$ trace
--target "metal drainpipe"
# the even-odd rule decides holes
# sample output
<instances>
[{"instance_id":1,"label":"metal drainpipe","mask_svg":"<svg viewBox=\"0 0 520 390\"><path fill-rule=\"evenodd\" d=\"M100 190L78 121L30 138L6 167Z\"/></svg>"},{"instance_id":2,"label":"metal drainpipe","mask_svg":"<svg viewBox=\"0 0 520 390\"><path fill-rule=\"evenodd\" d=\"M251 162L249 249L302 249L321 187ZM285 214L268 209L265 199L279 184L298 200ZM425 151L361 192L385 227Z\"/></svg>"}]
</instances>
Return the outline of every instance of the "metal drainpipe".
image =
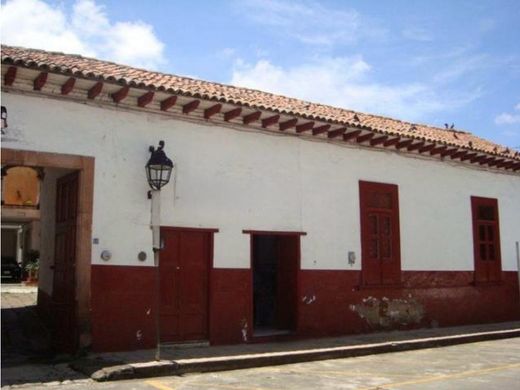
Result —
<instances>
[{"instance_id":1,"label":"metal drainpipe","mask_svg":"<svg viewBox=\"0 0 520 390\"><path fill-rule=\"evenodd\" d=\"M160 317L160 273L159 262L160 240L160 190L152 190L151 193L152 198L151 207L151 224L153 239L153 243L154 265L156 269L156 289L155 293L156 299L155 317L156 329L156 349L155 358L158 362L161 358L161 340Z\"/></svg>"}]
</instances>

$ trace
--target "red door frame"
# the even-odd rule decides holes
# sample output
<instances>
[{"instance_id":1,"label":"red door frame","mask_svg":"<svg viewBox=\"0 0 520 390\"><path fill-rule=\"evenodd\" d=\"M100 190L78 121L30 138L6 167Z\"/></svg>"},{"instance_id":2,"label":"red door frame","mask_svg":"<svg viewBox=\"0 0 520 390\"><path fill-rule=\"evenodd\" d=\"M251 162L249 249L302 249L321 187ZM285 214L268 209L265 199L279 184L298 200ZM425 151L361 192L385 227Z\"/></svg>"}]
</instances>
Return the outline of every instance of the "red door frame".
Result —
<instances>
[{"instance_id":1,"label":"red door frame","mask_svg":"<svg viewBox=\"0 0 520 390\"><path fill-rule=\"evenodd\" d=\"M399 286L401 283L401 275L402 271L401 266L400 229L399 192L398 185L394 184L364 181L360 179L359 184L360 210L360 228L361 250L361 286L381 286L392 285ZM369 191L388 193L392 197L393 207L390 209L382 209L381 211L390 215L392 227L391 250L392 259L390 265L385 264L379 259L378 271L380 283L369 282L369 273L375 271L369 266L368 255L368 226L367 215L369 210L379 211L379 209L368 205L368 196ZM384 279L390 275L391 283Z\"/></svg>"},{"instance_id":2,"label":"red door frame","mask_svg":"<svg viewBox=\"0 0 520 390\"><path fill-rule=\"evenodd\" d=\"M220 231L216 228L201 228L189 227L167 226L161 226L160 229L162 235L162 231L190 232L207 233L209 242L208 249L209 252L207 262L208 260L207 269L207 289L206 293L207 305L207 313L206 326L208 338L209 342L211 339L210 328L211 308L211 295L210 293L212 282L211 278L214 261L214 234Z\"/></svg>"},{"instance_id":3,"label":"red door frame","mask_svg":"<svg viewBox=\"0 0 520 390\"><path fill-rule=\"evenodd\" d=\"M501 281L502 277L501 245L498 200L495 198L488 198L475 196L471 196L472 223L473 239L474 263L474 284L496 283ZM479 246L480 242L479 235L479 222L494 226L494 235L495 259L494 261L480 259ZM481 221L478 216L478 206L493 206L494 214L494 221ZM483 273L487 274L485 278L480 277Z\"/></svg>"},{"instance_id":4,"label":"red door frame","mask_svg":"<svg viewBox=\"0 0 520 390\"><path fill-rule=\"evenodd\" d=\"M262 235L279 236L295 236L298 238L297 253L296 285L296 295L298 298L301 294L300 291L301 285L300 281L301 261L301 236L306 236L307 232L291 231L277 231L255 230L242 230L243 234L250 234L250 248L249 271L249 283L250 287L249 291L248 322L251 326L248 326L248 341L253 339L254 324L253 301L253 252L254 254L253 245L253 237ZM299 306L297 303L295 310L295 332L298 333L299 317Z\"/></svg>"}]
</instances>

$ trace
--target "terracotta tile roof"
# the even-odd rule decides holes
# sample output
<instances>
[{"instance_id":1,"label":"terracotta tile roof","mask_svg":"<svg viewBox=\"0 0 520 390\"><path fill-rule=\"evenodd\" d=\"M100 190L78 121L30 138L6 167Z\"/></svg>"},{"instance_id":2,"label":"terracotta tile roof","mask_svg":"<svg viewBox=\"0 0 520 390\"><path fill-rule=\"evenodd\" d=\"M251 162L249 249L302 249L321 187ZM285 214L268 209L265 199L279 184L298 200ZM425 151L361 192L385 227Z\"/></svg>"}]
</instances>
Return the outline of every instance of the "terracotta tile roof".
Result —
<instances>
[{"instance_id":1,"label":"terracotta tile roof","mask_svg":"<svg viewBox=\"0 0 520 390\"><path fill-rule=\"evenodd\" d=\"M465 131L452 130L407 122L306 101L251 89L238 87L146 70L81 56L2 45L1 64L10 64L95 80L103 80L133 87L154 90L248 107L291 115L312 120L320 120L369 130L390 135L397 135L420 140L432 141L451 146L455 146L479 152L520 160L520 153L511 149L480 138Z\"/></svg>"}]
</instances>

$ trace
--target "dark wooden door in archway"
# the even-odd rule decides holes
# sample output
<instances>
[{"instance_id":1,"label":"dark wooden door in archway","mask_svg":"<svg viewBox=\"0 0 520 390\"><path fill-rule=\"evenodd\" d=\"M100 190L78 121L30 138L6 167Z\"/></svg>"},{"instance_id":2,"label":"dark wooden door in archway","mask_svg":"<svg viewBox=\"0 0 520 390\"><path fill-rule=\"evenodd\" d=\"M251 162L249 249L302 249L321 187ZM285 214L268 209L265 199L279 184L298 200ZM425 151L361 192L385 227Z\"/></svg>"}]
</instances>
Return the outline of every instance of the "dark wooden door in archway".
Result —
<instances>
[{"instance_id":1,"label":"dark wooden door in archway","mask_svg":"<svg viewBox=\"0 0 520 390\"><path fill-rule=\"evenodd\" d=\"M58 179L57 183L56 202L55 248L52 301L53 309L53 340L55 348L62 352L74 352L76 348L77 334L75 315L75 273L76 251L76 232L78 201L78 185L79 173L75 172Z\"/></svg>"}]
</instances>

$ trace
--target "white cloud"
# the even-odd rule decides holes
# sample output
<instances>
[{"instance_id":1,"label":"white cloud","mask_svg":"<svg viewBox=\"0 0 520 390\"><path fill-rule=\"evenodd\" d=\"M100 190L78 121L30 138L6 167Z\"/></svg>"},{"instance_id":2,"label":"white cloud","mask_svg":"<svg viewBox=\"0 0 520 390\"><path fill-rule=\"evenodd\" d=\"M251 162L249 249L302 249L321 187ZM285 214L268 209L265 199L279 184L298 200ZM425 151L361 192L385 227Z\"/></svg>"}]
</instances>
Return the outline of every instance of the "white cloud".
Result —
<instances>
[{"instance_id":1,"label":"white cloud","mask_svg":"<svg viewBox=\"0 0 520 390\"><path fill-rule=\"evenodd\" d=\"M113 22L109 20L103 7L99 5L93 0L76 0L69 14L62 6L52 6L41 0L12 0L7 2L2 7L0 18L0 23L2 30L2 43L12 45L86 55L135 66L154 69L165 62L163 53L164 45L154 33L153 27L141 21L133 21Z\"/></svg>"},{"instance_id":2,"label":"white cloud","mask_svg":"<svg viewBox=\"0 0 520 390\"><path fill-rule=\"evenodd\" d=\"M447 92L444 87L441 94L434 86L424 83L382 84L371 80L371 66L360 56L316 59L309 63L290 68L284 68L274 65L267 60L261 60L254 64L248 64L241 61L236 62L231 81L232 84L271 92L297 98L370 113L386 115L412 121L421 120L426 116L433 113L452 110L469 103L480 95L480 91L465 93Z\"/></svg>"},{"instance_id":3,"label":"white cloud","mask_svg":"<svg viewBox=\"0 0 520 390\"><path fill-rule=\"evenodd\" d=\"M520 124L520 113L500 113L495 119L495 123L499 125L505 125ZM518 103L514 108L515 111L520 111L520 103Z\"/></svg>"},{"instance_id":4,"label":"white cloud","mask_svg":"<svg viewBox=\"0 0 520 390\"><path fill-rule=\"evenodd\" d=\"M294 38L305 44L313 45L330 46L341 44L352 44L362 37L373 36L383 36L386 32L372 23L369 29L358 12L352 9L344 10L328 8L316 2L293 2L285 0L237 0L235 4L241 15L246 17L258 24L271 27L273 31L281 35Z\"/></svg>"},{"instance_id":5,"label":"white cloud","mask_svg":"<svg viewBox=\"0 0 520 390\"><path fill-rule=\"evenodd\" d=\"M495 123L500 125L505 124L515 124L520 123L520 114L517 115L513 114L506 113L502 113L495 118Z\"/></svg>"}]
</instances>

